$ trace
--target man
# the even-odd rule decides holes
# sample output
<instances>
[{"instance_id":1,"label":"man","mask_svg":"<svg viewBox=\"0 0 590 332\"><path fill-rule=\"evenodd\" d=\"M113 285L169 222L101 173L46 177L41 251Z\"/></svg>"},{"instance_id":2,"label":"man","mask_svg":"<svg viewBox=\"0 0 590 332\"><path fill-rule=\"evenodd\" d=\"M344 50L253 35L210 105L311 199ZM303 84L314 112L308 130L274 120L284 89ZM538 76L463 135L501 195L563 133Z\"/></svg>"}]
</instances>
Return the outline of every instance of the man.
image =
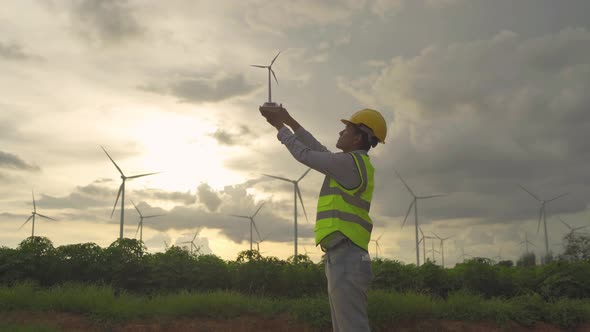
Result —
<instances>
[{"instance_id":1,"label":"man","mask_svg":"<svg viewBox=\"0 0 590 332\"><path fill-rule=\"evenodd\" d=\"M348 332L370 331L367 313L367 290L373 278L368 250L368 246L373 225L369 213L374 185L374 170L367 152L379 143L384 143L387 130L385 121L379 112L369 109L364 109L353 114L349 120L341 120L345 125L335 146L343 152L333 153L320 143L281 107L279 110L260 109L261 114L278 130L278 138L298 161L326 175L319 195L315 229L315 241L325 252L325 268L327 280L333 330Z\"/></svg>"}]
</instances>

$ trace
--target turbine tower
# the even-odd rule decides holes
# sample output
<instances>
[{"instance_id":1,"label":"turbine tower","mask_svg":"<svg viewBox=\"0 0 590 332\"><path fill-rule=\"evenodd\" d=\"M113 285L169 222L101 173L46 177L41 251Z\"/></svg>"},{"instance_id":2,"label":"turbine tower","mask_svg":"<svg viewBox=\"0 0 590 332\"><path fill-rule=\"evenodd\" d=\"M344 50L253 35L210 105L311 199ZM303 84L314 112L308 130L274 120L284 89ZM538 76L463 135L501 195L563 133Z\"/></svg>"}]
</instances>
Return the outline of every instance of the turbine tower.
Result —
<instances>
[{"instance_id":1,"label":"turbine tower","mask_svg":"<svg viewBox=\"0 0 590 332\"><path fill-rule=\"evenodd\" d=\"M111 157L103 146L101 147L105 153L112 162L119 172L122 180L113 209L111 215L111 219L113 215L120 196L121 196L121 206L120 229L120 239L124 238L123 237L124 227L124 213L125 191L125 186L126 180L128 180L155 174L158 174L158 172L154 173L148 173L139 175L129 176L125 176L120 168Z\"/></svg>"},{"instance_id":2,"label":"turbine tower","mask_svg":"<svg viewBox=\"0 0 590 332\"><path fill-rule=\"evenodd\" d=\"M378 259L378 254L380 250L380 248L379 241L384 234L384 231L378 238L374 240L370 240L370 241L375 242L375 259Z\"/></svg>"},{"instance_id":3,"label":"turbine tower","mask_svg":"<svg viewBox=\"0 0 590 332\"><path fill-rule=\"evenodd\" d=\"M546 219L546 204L564 196L568 194L566 193L562 194L555 197L551 199L547 200L540 199L540 198L522 186L519 185L523 190L529 194L541 204L539 212L539 216L537 232L538 233L540 228L541 220L542 218L544 227L545 247L546 251L545 253L547 257L549 254L549 243L547 230Z\"/></svg>"},{"instance_id":4,"label":"turbine tower","mask_svg":"<svg viewBox=\"0 0 590 332\"><path fill-rule=\"evenodd\" d=\"M251 220L250 221L250 250L252 250L253 246L253 228L254 228L257 234L259 239L260 239L260 234L258 230L254 221L254 218L260 210L264 204L264 202L260 204L260 205L256 211L252 216L236 215L231 214L230 216L247 219Z\"/></svg>"},{"instance_id":5,"label":"turbine tower","mask_svg":"<svg viewBox=\"0 0 590 332\"><path fill-rule=\"evenodd\" d=\"M162 216L164 214L143 216L141 212L135 203L134 203L132 199L131 201L138 213L140 217L140 222L139 220L138 228L135 235L137 238L137 234L139 231L140 237L140 242L142 242L143 224L143 220L146 219Z\"/></svg>"},{"instance_id":6,"label":"turbine tower","mask_svg":"<svg viewBox=\"0 0 590 332\"><path fill-rule=\"evenodd\" d=\"M419 230L422 236L421 237L419 241L420 244L420 241L423 245L423 262L426 262L426 242L425 244L426 239L436 239L435 237L427 236L424 234L420 226L419 225Z\"/></svg>"},{"instance_id":7,"label":"turbine tower","mask_svg":"<svg viewBox=\"0 0 590 332\"><path fill-rule=\"evenodd\" d=\"M442 265L443 269L445 267L444 254L444 241L445 241L453 237L453 235L443 238L442 238L435 233L433 232L436 238L440 240L440 245L441 253Z\"/></svg>"},{"instance_id":8,"label":"turbine tower","mask_svg":"<svg viewBox=\"0 0 590 332\"><path fill-rule=\"evenodd\" d=\"M578 231L579 230L584 228L589 227L589 225L577 227L573 227L567 223L562 219L559 216L559 220L571 231L565 236L570 236L574 234L574 232Z\"/></svg>"},{"instance_id":9,"label":"turbine tower","mask_svg":"<svg viewBox=\"0 0 590 332\"><path fill-rule=\"evenodd\" d=\"M34 195L34 192L32 191L33 206L34 208L31 215L28 218L18 230L22 229L32 218L32 230L31 237L34 237L35 223L35 216L37 216L55 221L58 221L50 217L37 213L36 208L36 203Z\"/></svg>"},{"instance_id":10,"label":"turbine tower","mask_svg":"<svg viewBox=\"0 0 590 332\"><path fill-rule=\"evenodd\" d=\"M250 66L261 68L267 68L268 70L268 102L272 104L271 85L271 72L278 86L278 81L276 77L275 73L272 69L272 66L277 58L281 52L279 51L268 66L258 65L252 65Z\"/></svg>"},{"instance_id":11,"label":"turbine tower","mask_svg":"<svg viewBox=\"0 0 590 332\"><path fill-rule=\"evenodd\" d=\"M257 250L261 255L262 253L260 251L259 245L263 242L269 237L271 233L268 233L267 235L261 238L259 238L259 241L255 241L255 242L257 246Z\"/></svg>"},{"instance_id":12,"label":"turbine tower","mask_svg":"<svg viewBox=\"0 0 590 332\"><path fill-rule=\"evenodd\" d=\"M418 219L418 214L417 210L418 200L423 199L427 199L436 197L447 196L445 195L440 195L420 196L416 196L398 172L394 169L395 172L403 183L407 189L409 193L414 197L409 207L406 215L402 224L402 228L403 228L413 206L414 207L415 225L415 230L416 252L416 256L417 266L420 266L419 252Z\"/></svg>"},{"instance_id":13,"label":"turbine tower","mask_svg":"<svg viewBox=\"0 0 590 332\"><path fill-rule=\"evenodd\" d=\"M273 178L281 180L292 183L294 186L294 257L297 257L298 252L297 249L298 248L297 243L298 239L297 226L297 198L298 196L303 209L306 220L308 220L307 217L306 212L299 187L298 183L307 175L311 168L308 168L303 174L303 175L296 180L287 179L287 178L270 175L264 174L263 175Z\"/></svg>"}]
</instances>

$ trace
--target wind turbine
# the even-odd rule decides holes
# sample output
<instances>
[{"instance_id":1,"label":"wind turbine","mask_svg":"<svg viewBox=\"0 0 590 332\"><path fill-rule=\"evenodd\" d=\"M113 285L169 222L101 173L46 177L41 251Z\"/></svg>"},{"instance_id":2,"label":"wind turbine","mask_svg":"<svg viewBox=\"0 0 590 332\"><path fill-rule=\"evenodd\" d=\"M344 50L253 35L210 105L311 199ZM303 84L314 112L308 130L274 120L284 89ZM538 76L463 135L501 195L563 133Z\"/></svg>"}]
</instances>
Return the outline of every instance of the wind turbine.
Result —
<instances>
[{"instance_id":1,"label":"wind turbine","mask_svg":"<svg viewBox=\"0 0 590 332\"><path fill-rule=\"evenodd\" d=\"M419 199L426 199L443 196L447 195L440 195L420 196L416 196L398 172L394 169L395 172L403 183L409 192L413 197L412 202L409 207L406 215L402 224L402 229L404 225L413 206L414 207L415 223L415 230L416 252L416 256L417 266L420 266L419 251L418 225L418 218L417 207Z\"/></svg>"},{"instance_id":2,"label":"wind turbine","mask_svg":"<svg viewBox=\"0 0 590 332\"><path fill-rule=\"evenodd\" d=\"M453 235L452 235L448 237L442 238L435 233L433 231L434 236L440 240L441 255L442 261L442 265L443 269L445 267L444 254L444 241L445 241L453 237Z\"/></svg>"},{"instance_id":3,"label":"wind turbine","mask_svg":"<svg viewBox=\"0 0 590 332\"><path fill-rule=\"evenodd\" d=\"M384 234L384 231L378 238L374 240L369 240L375 242L375 258L378 259L378 254L380 250L380 248L379 241Z\"/></svg>"},{"instance_id":4,"label":"wind turbine","mask_svg":"<svg viewBox=\"0 0 590 332\"><path fill-rule=\"evenodd\" d=\"M236 215L229 215L231 216L240 218L249 219L250 221L250 250L252 250L253 242L253 233L252 231L254 226L254 228L260 240L260 234L258 230L254 221L254 218L260 210L264 204L264 202L260 204L260 205L256 211L252 216Z\"/></svg>"},{"instance_id":5,"label":"wind turbine","mask_svg":"<svg viewBox=\"0 0 590 332\"><path fill-rule=\"evenodd\" d=\"M533 243L528 240L528 236L526 232L525 233L525 240L520 242L519 245L520 246L525 245L526 253L527 255L529 252L529 244L533 246L535 246L534 243Z\"/></svg>"},{"instance_id":6,"label":"wind turbine","mask_svg":"<svg viewBox=\"0 0 590 332\"><path fill-rule=\"evenodd\" d=\"M266 240L270 235L272 233L268 233L267 235L262 238L259 238L259 241L255 241L255 242L257 246L257 250L260 254L261 253L260 251L259 244L260 244Z\"/></svg>"},{"instance_id":7,"label":"wind turbine","mask_svg":"<svg viewBox=\"0 0 590 332\"><path fill-rule=\"evenodd\" d=\"M308 168L303 174L303 175L296 180L287 179L287 178L270 175L264 174L263 175L273 178L281 180L292 183L294 186L294 257L297 257L297 242L298 238L297 227L297 196L298 196L304 212L306 220L308 220L307 217L306 212L299 187L298 183L307 175L311 168Z\"/></svg>"},{"instance_id":8,"label":"wind turbine","mask_svg":"<svg viewBox=\"0 0 590 332\"><path fill-rule=\"evenodd\" d=\"M201 230L202 229L198 228L192 240L190 241L180 242L180 244L189 244L190 242L191 247L190 252L192 256L193 253L193 248L197 253L200 249L201 248L194 243L194 242L198 234L199 234Z\"/></svg>"},{"instance_id":9,"label":"wind turbine","mask_svg":"<svg viewBox=\"0 0 590 332\"><path fill-rule=\"evenodd\" d=\"M588 227L589 227L589 225L577 227L573 227L567 223L559 217L559 220L571 231L565 236L570 236L574 234L575 231Z\"/></svg>"},{"instance_id":10,"label":"wind turbine","mask_svg":"<svg viewBox=\"0 0 590 332\"><path fill-rule=\"evenodd\" d=\"M547 200L540 199L540 198L525 188L523 186L519 185L523 190L529 194L541 204L539 212L539 216L537 232L538 234L540 227L541 219L543 219L544 228L545 242L546 256L549 255L549 243L547 230L546 219L546 204L568 194L566 193L559 195L551 199Z\"/></svg>"},{"instance_id":11,"label":"wind turbine","mask_svg":"<svg viewBox=\"0 0 590 332\"><path fill-rule=\"evenodd\" d=\"M271 85L271 74L272 72L272 76L276 79L275 80L278 85L278 80L276 77L275 73L272 69L272 66L277 58L281 52L280 50L268 66L258 65L252 65L250 66L261 68L267 68L268 70L268 103L272 105Z\"/></svg>"},{"instance_id":12,"label":"wind turbine","mask_svg":"<svg viewBox=\"0 0 590 332\"><path fill-rule=\"evenodd\" d=\"M31 237L34 237L35 223L35 216L37 216L55 221L58 221L50 217L37 213L36 208L36 203L34 195L34 192L32 191L33 206L34 208L31 215L28 218L18 230L22 229L32 218L32 230Z\"/></svg>"},{"instance_id":13,"label":"wind turbine","mask_svg":"<svg viewBox=\"0 0 590 332\"><path fill-rule=\"evenodd\" d=\"M141 212L138 208L136 204L131 200L140 217L140 222L139 220L138 228L135 235L136 237L138 232L140 233L140 242L142 241L143 225L143 220L146 219L162 216L164 214L143 216Z\"/></svg>"},{"instance_id":14,"label":"wind turbine","mask_svg":"<svg viewBox=\"0 0 590 332\"><path fill-rule=\"evenodd\" d=\"M465 255L464 247L461 247L461 252L462 254L457 258L461 259L462 257L464 263L465 260L465 257L473 257L472 255L466 254Z\"/></svg>"},{"instance_id":15,"label":"wind turbine","mask_svg":"<svg viewBox=\"0 0 590 332\"><path fill-rule=\"evenodd\" d=\"M432 252L432 261L434 264L435 260L435 253L440 254L440 251L439 251L435 249L434 248L434 241L433 244L432 249L431 249L428 251L429 253Z\"/></svg>"},{"instance_id":16,"label":"wind turbine","mask_svg":"<svg viewBox=\"0 0 590 332\"><path fill-rule=\"evenodd\" d=\"M125 176L120 168L111 157L103 146L101 147L105 153L112 162L119 172L121 176L122 182L120 186L114 206L111 215L111 219L113 215L120 196L121 196L121 206L120 229L120 239L124 238L123 237L124 227L124 213L125 191L125 184L127 179L133 179L150 175L156 174L159 172L153 173L148 173L139 175L129 176Z\"/></svg>"},{"instance_id":17,"label":"wind turbine","mask_svg":"<svg viewBox=\"0 0 590 332\"><path fill-rule=\"evenodd\" d=\"M423 260L425 263L426 259L426 248L425 243L426 239L435 239L435 237L427 236L424 234L420 226L419 225L419 230L422 236L419 241L419 243L422 242L423 246Z\"/></svg>"}]
</instances>

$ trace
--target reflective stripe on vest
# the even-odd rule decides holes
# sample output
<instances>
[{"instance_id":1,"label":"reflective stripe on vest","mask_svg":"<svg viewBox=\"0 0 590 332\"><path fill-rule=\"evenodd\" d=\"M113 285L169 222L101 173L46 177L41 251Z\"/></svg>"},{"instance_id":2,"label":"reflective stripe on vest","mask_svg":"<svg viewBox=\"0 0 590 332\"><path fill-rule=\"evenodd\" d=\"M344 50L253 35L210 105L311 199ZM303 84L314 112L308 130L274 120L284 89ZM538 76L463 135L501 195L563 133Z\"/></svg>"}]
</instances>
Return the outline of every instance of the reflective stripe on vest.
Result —
<instances>
[{"instance_id":1,"label":"reflective stripe on vest","mask_svg":"<svg viewBox=\"0 0 590 332\"><path fill-rule=\"evenodd\" d=\"M324 181L320 194L317 211L315 232L316 244L319 244L323 238L336 231L341 232L353 242L360 247L368 251L368 244L373 225L369 216L370 202L372 197L373 185L373 169L368 156L358 153L351 153L361 177L361 183L357 188L351 189L344 188L333 179L327 176Z\"/></svg>"}]
</instances>

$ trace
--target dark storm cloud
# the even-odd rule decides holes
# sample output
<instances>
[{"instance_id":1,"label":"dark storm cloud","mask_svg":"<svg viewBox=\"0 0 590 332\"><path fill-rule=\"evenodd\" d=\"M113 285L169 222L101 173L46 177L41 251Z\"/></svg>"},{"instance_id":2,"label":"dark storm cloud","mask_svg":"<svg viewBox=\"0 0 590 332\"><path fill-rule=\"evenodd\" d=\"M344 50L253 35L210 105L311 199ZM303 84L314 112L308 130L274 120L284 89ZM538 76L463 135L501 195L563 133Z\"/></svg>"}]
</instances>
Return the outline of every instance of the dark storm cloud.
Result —
<instances>
[{"instance_id":1,"label":"dark storm cloud","mask_svg":"<svg viewBox=\"0 0 590 332\"><path fill-rule=\"evenodd\" d=\"M376 204L379 213L403 217L412 198L393 171L394 165L418 195L449 193L449 196L419 202L419 213L425 222L441 219L466 218L482 218L489 223L534 219L538 212L538 203L517 185L523 185L545 199L567 192L571 194L550 204L548 213L569 213L585 211L590 179L585 167L590 161L590 143L582 137L590 130L590 97L586 92L590 87L590 33L584 29L564 29L558 33L528 39L511 32L502 32L490 39L426 48L416 56L405 58L397 57L375 77L368 89L349 89L351 93L366 101L368 96L384 111L395 110L395 123L390 125L388 144L378 147L375 152L377 169Z\"/></svg>"},{"instance_id":2,"label":"dark storm cloud","mask_svg":"<svg viewBox=\"0 0 590 332\"><path fill-rule=\"evenodd\" d=\"M221 203L222 201L216 192L214 192L210 186L206 183L201 183L197 188L197 195L201 203L205 205L210 212L215 212Z\"/></svg>"},{"instance_id":3,"label":"dark storm cloud","mask_svg":"<svg viewBox=\"0 0 590 332\"><path fill-rule=\"evenodd\" d=\"M96 41L103 43L119 42L142 35L144 33L144 29L136 18L133 7L125 0L72 0L69 7L70 15L73 26L78 33L89 40Z\"/></svg>"},{"instance_id":4,"label":"dark storm cloud","mask_svg":"<svg viewBox=\"0 0 590 332\"><path fill-rule=\"evenodd\" d=\"M231 98L248 94L259 87L246 81L243 75L239 74L230 74L212 78L194 77L186 77L173 80L164 86L158 83L140 87L143 90L177 97L182 102L198 103L207 102L215 102Z\"/></svg>"},{"instance_id":5,"label":"dark storm cloud","mask_svg":"<svg viewBox=\"0 0 590 332\"><path fill-rule=\"evenodd\" d=\"M38 172L41 170L39 166L27 163L18 156L17 155L1 151L0 152L0 168L6 168L20 170Z\"/></svg>"}]
</instances>

